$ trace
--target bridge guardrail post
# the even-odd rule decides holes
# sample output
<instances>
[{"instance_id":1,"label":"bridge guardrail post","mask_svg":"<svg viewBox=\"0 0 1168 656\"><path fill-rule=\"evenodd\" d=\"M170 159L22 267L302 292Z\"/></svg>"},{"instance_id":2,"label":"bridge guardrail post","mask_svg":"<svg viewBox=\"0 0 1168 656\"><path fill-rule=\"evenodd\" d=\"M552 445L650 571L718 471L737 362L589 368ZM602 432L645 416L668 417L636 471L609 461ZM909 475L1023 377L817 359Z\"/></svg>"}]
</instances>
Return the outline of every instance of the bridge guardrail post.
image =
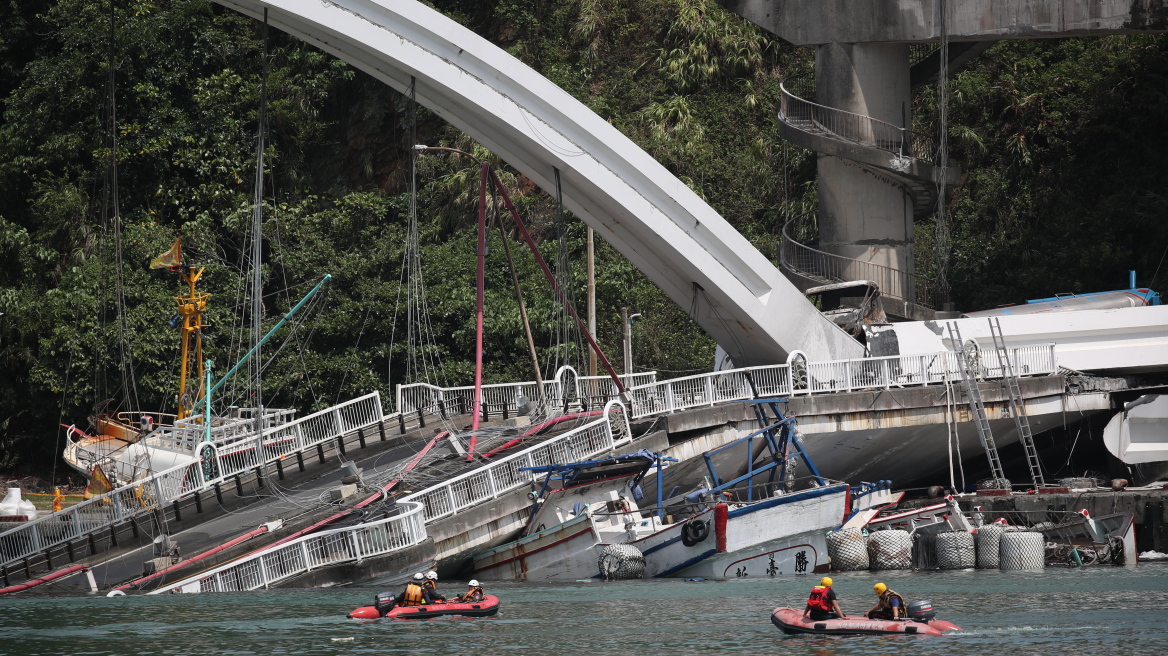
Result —
<instances>
[{"instance_id":1,"label":"bridge guardrail post","mask_svg":"<svg viewBox=\"0 0 1168 656\"><path fill-rule=\"evenodd\" d=\"M307 546L307 542L302 541L300 544L305 570L310 572L313 568L313 563Z\"/></svg>"},{"instance_id":2,"label":"bridge guardrail post","mask_svg":"<svg viewBox=\"0 0 1168 656\"><path fill-rule=\"evenodd\" d=\"M354 559L359 563L363 560L362 553L355 531L350 531L348 534L349 540L353 553Z\"/></svg>"},{"instance_id":3,"label":"bridge guardrail post","mask_svg":"<svg viewBox=\"0 0 1168 656\"><path fill-rule=\"evenodd\" d=\"M260 579L263 589L268 589L269 585L269 581L267 569L264 557L257 558L259 568Z\"/></svg>"}]
</instances>

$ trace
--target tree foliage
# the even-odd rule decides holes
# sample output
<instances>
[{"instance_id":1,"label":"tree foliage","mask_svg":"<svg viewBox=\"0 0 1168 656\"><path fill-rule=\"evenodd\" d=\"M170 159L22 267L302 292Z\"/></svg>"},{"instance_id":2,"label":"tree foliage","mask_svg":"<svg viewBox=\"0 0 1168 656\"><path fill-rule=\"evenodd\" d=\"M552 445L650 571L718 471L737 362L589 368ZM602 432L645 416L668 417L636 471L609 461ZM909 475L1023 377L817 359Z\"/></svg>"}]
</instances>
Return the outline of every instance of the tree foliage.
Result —
<instances>
[{"instance_id":1,"label":"tree foliage","mask_svg":"<svg viewBox=\"0 0 1168 656\"><path fill-rule=\"evenodd\" d=\"M270 344L264 394L267 403L308 411L376 389L389 401L394 385L407 382L403 261L412 181L416 176L420 242L436 383L467 384L473 372L477 166L453 155L426 152L411 166L414 109L407 98L296 39L274 32L271 41L263 272L266 322L270 326L325 272L335 277L324 295ZM970 177L954 201L953 286L959 307L976 309L1035 295L1116 287L1127 267L1139 268L1146 283L1168 280L1168 270L1157 266L1165 245L1166 40L1163 36L1002 42L953 78L950 151ZM49 466L63 446L57 423L81 425L95 410L128 408L121 386L113 226L106 188L110 22L109 0L2 0L7 14L0 24L0 352L0 468ZM126 334L142 409L174 410L178 335L168 324L180 288L174 275L145 267L180 234L194 263L208 267L203 287L213 294L207 352L220 373L247 349L241 286L251 216L262 43L259 23L204 0L113 0L113 52L117 83L118 161ZM773 257L784 218L815 206L815 155L782 143L774 130L781 77L811 71L812 51L789 47L708 0L431 0L430 4L517 56L595 110L679 176L767 255ZM645 315L634 331L635 368L673 375L709 368L715 345L688 316L608 244L599 243L597 272L599 341L620 369L620 308ZM577 219L558 222L556 198L428 111L416 109L418 142L459 147L495 164L549 263L561 246L570 253L572 292L583 306L585 229ZM486 272L487 381L532 378L498 228L492 223ZM547 364L567 356L557 342L562 314L532 258L517 241L512 244L541 358ZM935 130L935 95L925 88L913 98L916 127ZM930 268L932 224L918 222L918 271ZM237 382L216 403L247 403L246 389Z\"/></svg>"}]
</instances>

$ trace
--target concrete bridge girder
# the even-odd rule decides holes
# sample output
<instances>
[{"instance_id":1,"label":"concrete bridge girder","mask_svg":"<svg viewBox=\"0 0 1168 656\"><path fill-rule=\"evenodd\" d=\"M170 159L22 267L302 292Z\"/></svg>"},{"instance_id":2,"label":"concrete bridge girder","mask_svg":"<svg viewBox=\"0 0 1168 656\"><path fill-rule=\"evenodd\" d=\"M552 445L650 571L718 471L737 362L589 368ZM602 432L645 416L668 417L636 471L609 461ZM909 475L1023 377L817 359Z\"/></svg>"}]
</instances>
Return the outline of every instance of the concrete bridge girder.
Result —
<instances>
[{"instance_id":1,"label":"concrete bridge girder","mask_svg":"<svg viewBox=\"0 0 1168 656\"><path fill-rule=\"evenodd\" d=\"M400 92L407 92L414 77L418 102L485 145L544 189L555 189L555 171L559 169L565 205L625 256L682 307L697 306L695 320L727 350L739 366L782 362L796 348L815 360L862 357L863 347L820 314L769 260L690 189L624 135L562 89L499 48L437 12L413 0L215 0L220 4L260 19L268 7L270 24L346 61Z\"/></svg>"},{"instance_id":2,"label":"concrete bridge girder","mask_svg":"<svg viewBox=\"0 0 1168 656\"><path fill-rule=\"evenodd\" d=\"M951 41L981 41L1128 34L1168 30L1168 0L1097 0L1089 3L1078 0L962 0L958 2L950 0L946 6L948 34ZM720 4L795 45L817 45L834 42L847 43L911 43L940 41L939 0L872 0L859 6L850 0L719 0Z\"/></svg>"},{"instance_id":3,"label":"concrete bridge girder","mask_svg":"<svg viewBox=\"0 0 1168 656\"><path fill-rule=\"evenodd\" d=\"M816 104L852 113L856 116L830 115L831 120L864 122L865 117L904 129L911 129L911 88L937 80L940 60L938 55L910 68L909 43L940 41L942 0L875 0L858 4L849 0L719 0L723 6L793 44L816 46ZM846 258L878 264L909 273L914 271L913 221L934 211L940 190L956 185L952 181L911 175L890 176L863 166L872 153L855 160L833 153L848 142L843 138L839 144L814 149L818 152L820 249ZM961 0L945 0L947 39L963 44L949 49L949 70L955 70L999 39L1142 33L1168 30L1168 0L1100 0L1092 2L1077 0ZM913 160L925 154L912 152L902 159ZM946 173L957 172L946 162ZM888 126L872 127L887 131Z\"/></svg>"}]
</instances>

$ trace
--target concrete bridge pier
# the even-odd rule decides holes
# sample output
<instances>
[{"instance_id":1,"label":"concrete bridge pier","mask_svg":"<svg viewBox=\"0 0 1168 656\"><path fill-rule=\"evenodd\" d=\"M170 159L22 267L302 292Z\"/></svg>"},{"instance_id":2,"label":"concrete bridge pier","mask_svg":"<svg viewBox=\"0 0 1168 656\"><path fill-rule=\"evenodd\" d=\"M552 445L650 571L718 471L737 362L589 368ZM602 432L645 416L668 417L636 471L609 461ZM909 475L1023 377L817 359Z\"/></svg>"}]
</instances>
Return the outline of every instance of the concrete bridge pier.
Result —
<instances>
[{"instance_id":1,"label":"concrete bridge pier","mask_svg":"<svg viewBox=\"0 0 1168 656\"><path fill-rule=\"evenodd\" d=\"M896 180L858 162L820 151L818 155L820 249L849 259L881 265L909 273L914 272L913 231L913 200ZM842 110L858 116L832 115L831 120L851 120L855 126L837 126L840 132L855 130L866 135L874 125L871 136L875 143L898 139L900 135L864 118L869 117L900 128L911 128L909 45L897 43L843 43L832 42L817 46L815 83L816 103ZM856 279L868 278L864 272L846 272Z\"/></svg>"}]
</instances>

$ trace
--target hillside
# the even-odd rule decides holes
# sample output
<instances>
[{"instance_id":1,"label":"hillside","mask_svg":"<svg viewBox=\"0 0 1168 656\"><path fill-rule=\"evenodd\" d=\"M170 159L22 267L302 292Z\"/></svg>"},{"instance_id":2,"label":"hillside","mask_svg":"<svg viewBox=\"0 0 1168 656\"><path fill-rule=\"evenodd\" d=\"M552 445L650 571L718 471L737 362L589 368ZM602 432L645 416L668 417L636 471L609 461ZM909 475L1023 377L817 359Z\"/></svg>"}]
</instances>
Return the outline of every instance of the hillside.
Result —
<instances>
[{"instance_id":1,"label":"hillside","mask_svg":"<svg viewBox=\"0 0 1168 656\"><path fill-rule=\"evenodd\" d=\"M0 30L0 331L0 468L49 470L62 445L61 423L83 425L95 409L174 409L178 335L166 322L174 315L175 275L146 266L181 234L191 260L207 267L205 288L214 294L207 354L220 372L240 357L245 338L240 283L252 206L262 44L260 24L203 0L115 1L112 19L118 133L116 191L122 229L115 226L109 125L110 4L88 0L10 0ZM474 174L455 158L427 154L418 160L418 235L426 297L425 358L410 357L408 276L403 276L414 126L420 143L476 147L447 125L403 96L293 38L274 32L270 44L265 239L265 320L272 324L321 274L332 273L335 281L297 329L274 339L286 345L264 374L265 403L310 410L377 388L390 399L393 385L424 375L445 384L467 384L473 370ZM950 281L958 308L977 309L1040 295L1119 288L1134 267L1143 285L1165 287L1168 238L1168 37L1145 36L999 43L952 78L951 155L970 176L955 200ZM784 216L815 207L814 156L778 140L773 122L781 77L811 70L812 51L787 46L705 0L443 1L432 4L548 76L636 141L705 198L765 254L773 257ZM620 307L645 315L634 331L635 368L673 376L709 368L715 347L687 315L603 242L598 245L598 318L600 343L620 368ZM522 329L497 231L487 265L487 382L531 378ZM584 224L557 214L556 200L512 170L506 177L549 262L563 252L581 310L584 297ZM561 347L561 314L530 257L516 259L545 368L581 361L577 347ZM935 92L923 88L913 100L916 128L935 129ZM932 225L917 223L918 271L932 271ZM246 385L240 380L221 402L246 403Z\"/></svg>"}]
</instances>

